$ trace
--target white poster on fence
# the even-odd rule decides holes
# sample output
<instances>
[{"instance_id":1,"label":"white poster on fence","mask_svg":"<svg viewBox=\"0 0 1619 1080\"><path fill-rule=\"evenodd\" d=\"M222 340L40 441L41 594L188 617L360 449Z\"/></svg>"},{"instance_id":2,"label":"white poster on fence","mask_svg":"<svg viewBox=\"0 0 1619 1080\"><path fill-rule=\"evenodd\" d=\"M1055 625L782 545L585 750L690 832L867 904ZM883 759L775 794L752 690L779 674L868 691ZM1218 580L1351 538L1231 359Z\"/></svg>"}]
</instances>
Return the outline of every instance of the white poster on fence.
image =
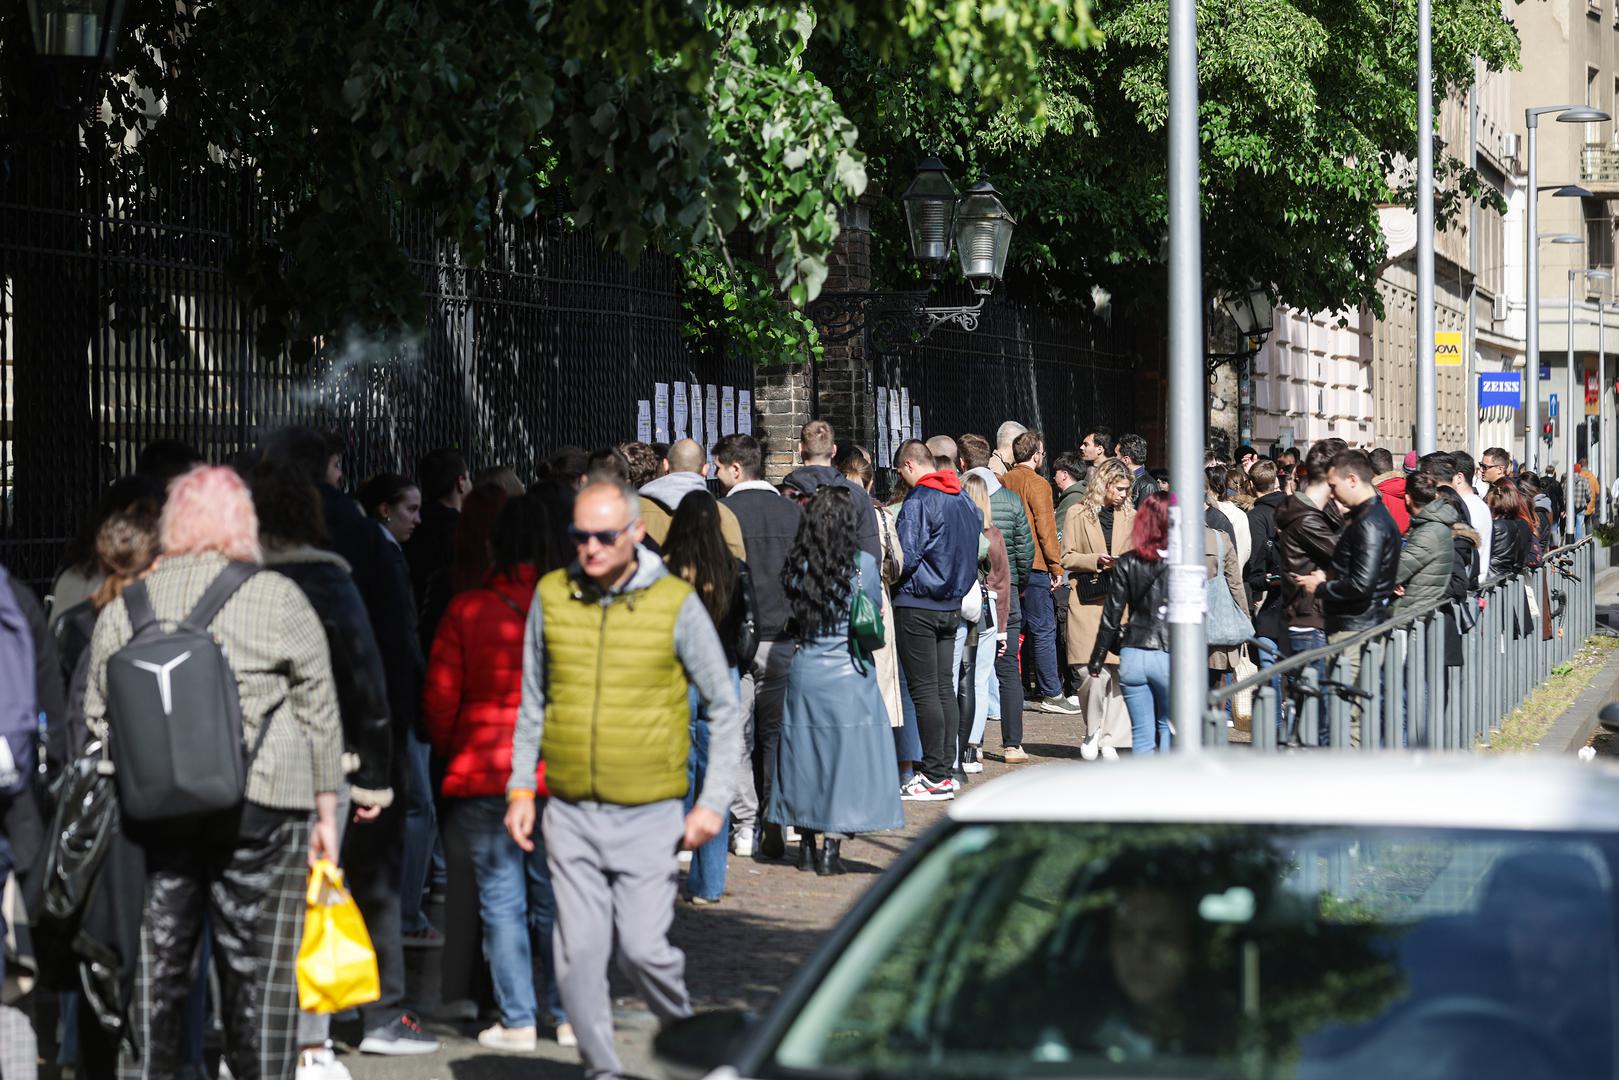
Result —
<instances>
[{"instance_id":1,"label":"white poster on fence","mask_svg":"<svg viewBox=\"0 0 1619 1080\"><path fill-rule=\"evenodd\" d=\"M677 383L672 386L674 417L674 440L681 440L688 437L688 408L686 388L683 384Z\"/></svg>"},{"instance_id":2,"label":"white poster on fence","mask_svg":"<svg viewBox=\"0 0 1619 1080\"><path fill-rule=\"evenodd\" d=\"M723 386L721 396L721 436L729 436L736 433L736 415L735 392L734 388L730 386Z\"/></svg>"},{"instance_id":3,"label":"white poster on fence","mask_svg":"<svg viewBox=\"0 0 1619 1080\"><path fill-rule=\"evenodd\" d=\"M653 441L665 443L669 441L669 386L665 383L655 383Z\"/></svg>"},{"instance_id":4,"label":"white poster on fence","mask_svg":"<svg viewBox=\"0 0 1619 1080\"><path fill-rule=\"evenodd\" d=\"M637 415L637 440L644 444L650 444L652 440L652 405L649 399L639 399Z\"/></svg>"},{"instance_id":5,"label":"white poster on fence","mask_svg":"<svg viewBox=\"0 0 1619 1080\"><path fill-rule=\"evenodd\" d=\"M901 410L899 394L894 390L890 390L888 400L888 421L890 452L891 457L897 453L901 439Z\"/></svg>"},{"instance_id":6,"label":"white poster on fence","mask_svg":"<svg viewBox=\"0 0 1619 1080\"><path fill-rule=\"evenodd\" d=\"M744 389L738 391L737 420L737 431L742 434L752 435L753 429L752 400L751 391Z\"/></svg>"},{"instance_id":7,"label":"white poster on fence","mask_svg":"<svg viewBox=\"0 0 1619 1080\"><path fill-rule=\"evenodd\" d=\"M919 440L924 438L921 411L920 406L912 406L912 424L911 429L912 433L911 437Z\"/></svg>"},{"instance_id":8,"label":"white poster on fence","mask_svg":"<svg viewBox=\"0 0 1619 1080\"><path fill-rule=\"evenodd\" d=\"M714 444L719 439L719 387L715 384L706 384L705 439L703 443L706 450L711 452Z\"/></svg>"},{"instance_id":9,"label":"white poster on fence","mask_svg":"<svg viewBox=\"0 0 1619 1080\"><path fill-rule=\"evenodd\" d=\"M901 441L911 440L914 436L911 424L912 418L908 387L902 387L900 391L900 419Z\"/></svg>"},{"instance_id":10,"label":"white poster on fence","mask_svg":"<svg viewBox=\"0 0 1619 1080\"><path fill-rule=\"evenodd\" d=\"M690 400L691 438L700 444L704 443L704 429L702 395L702 388L700 384L689 384Z\"/></svg>"},{"instance_id":11,"label":"white poster on fence","mask_svg":"<svg viewBox=\"0 0 1619 1080\"><path fill-rule=\"evenodd\" d=\"M875 388L877 424L876 465L881 468L890 467L891 460L890 451L888 411L888 391L886 386L879 386Z\"/></svg>"}]
</instances>

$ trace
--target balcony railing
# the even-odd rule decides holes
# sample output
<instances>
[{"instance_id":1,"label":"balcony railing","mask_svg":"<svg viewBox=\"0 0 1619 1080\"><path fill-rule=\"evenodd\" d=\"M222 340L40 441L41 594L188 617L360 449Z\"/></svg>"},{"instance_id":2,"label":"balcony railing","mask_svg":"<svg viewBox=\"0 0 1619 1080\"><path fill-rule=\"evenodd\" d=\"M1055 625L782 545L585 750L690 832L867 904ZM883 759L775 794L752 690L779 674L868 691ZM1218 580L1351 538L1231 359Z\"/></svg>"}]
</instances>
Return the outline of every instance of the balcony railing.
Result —
<instances>
[{"instance_id":1,"label":"balcony railing","mask_svg":"<svg viewBox=\"0 0 1619 1080\"><path fill-rule=\"evenodd\" d=\"M1582 148L1581 180L1585 182L1619 182L1619 148L1599 143L1589 143Z\"/></svg>"}]
</instances>

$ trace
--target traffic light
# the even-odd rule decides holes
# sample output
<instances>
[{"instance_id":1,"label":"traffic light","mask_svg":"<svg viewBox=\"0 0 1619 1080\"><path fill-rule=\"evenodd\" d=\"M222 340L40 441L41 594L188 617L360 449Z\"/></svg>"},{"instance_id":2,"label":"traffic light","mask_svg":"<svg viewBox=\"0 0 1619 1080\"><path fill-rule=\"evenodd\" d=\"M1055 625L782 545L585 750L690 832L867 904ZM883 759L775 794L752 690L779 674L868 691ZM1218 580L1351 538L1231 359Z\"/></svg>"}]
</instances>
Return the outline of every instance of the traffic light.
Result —
<instances>
[{"instance_id":1,"label":"traffic light","mask_svg":"<svg viewBox=\"0 0 1619 1080\"><path fill-rule=\"evenodd\" d=\"M1544 441L1549 448L1553 442L1553 424L1550 420L1544 421L1542 436Z\"/></svg>"}]
</instances>

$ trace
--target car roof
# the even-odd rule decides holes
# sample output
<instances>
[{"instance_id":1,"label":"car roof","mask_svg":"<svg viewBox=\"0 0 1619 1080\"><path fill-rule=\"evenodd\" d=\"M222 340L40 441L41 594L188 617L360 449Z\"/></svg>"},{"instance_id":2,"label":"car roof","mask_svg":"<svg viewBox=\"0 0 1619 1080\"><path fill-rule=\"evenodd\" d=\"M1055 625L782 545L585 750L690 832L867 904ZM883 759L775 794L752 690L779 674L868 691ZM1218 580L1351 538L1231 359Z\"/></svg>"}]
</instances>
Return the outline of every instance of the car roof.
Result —
<instances>
[{"instance_id":1,"label":"car roof","mask_svg":"<svg viewBox=\"0 0 1619 1080\"><path fill-rule=\"evenodd\" d=\"M1041 766L975 788L952 804L947 816L957 822L1148 822L1400 826L1540 831L1619 832L1619 764L1583 763L1574 758L1532 754L1380 754L1370 757L1325 751L1274 755L1211 751L1196 755L1164 754L1148 760Z\"/></svg>"}]
</instances>

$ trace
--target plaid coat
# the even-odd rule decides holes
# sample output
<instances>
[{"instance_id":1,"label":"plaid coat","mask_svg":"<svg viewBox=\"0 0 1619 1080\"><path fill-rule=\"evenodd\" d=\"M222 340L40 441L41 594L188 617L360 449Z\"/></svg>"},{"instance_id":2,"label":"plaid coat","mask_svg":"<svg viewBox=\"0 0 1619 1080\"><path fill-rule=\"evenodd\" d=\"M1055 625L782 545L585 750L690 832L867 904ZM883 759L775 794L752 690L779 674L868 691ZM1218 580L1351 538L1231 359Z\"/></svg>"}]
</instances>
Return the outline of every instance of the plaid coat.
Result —
<instances>
[{"instance_id":1,"label":"plaid coat","mask_svg":"<svg viewBox=\"0 0 1619 1080\"><path fill-rule=\"evenodd\" d=\"M224 606L210 626L238 680L246 745L253 746L266 715L275 719L248 776L247 801L274 809L313 811L315 794L337 791L343 778L341 767L342 737L326 638L321 623L298 586L278 573L260 573L249 579ZM227 562L223 555L211 552L164 557L146 582L156 619L168 626L177 623L190 611ZM129 641L133 629L122 597L103 609L92 636L85 699L86 721L99 738L106 733L106 669L109 658Z\"/></svg>"}]
</instances>

